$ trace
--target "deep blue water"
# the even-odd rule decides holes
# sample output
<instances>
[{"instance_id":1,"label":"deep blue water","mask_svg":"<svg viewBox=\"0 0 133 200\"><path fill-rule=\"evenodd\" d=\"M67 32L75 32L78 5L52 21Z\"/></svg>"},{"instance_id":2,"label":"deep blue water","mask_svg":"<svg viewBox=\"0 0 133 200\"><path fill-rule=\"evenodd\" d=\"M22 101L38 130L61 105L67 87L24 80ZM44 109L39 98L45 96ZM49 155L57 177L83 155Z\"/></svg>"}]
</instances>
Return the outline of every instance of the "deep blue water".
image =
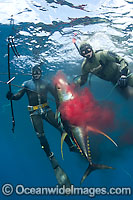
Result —
<instances>
[{"instance_id":1,"label":"deep blue water","mask_svg":"<svg viewBox=\"0 0 133 200\"><path fill-rule=\"evenodd\" d=\"M80 67L83 59L78 53L72 42L73 35L77 32L77 44L81 39L88 38L94 49L109 49L124 57L128 61L131 71L133 64L132 60L133 46L133 29L132 18L133 6L132 1L119 0L97 0L91 1L71 0L52 0L38 1L40 0L28 1L24 0L20 2L11 0L4 2L0 0L1 11L0 12L0 58L1 68L0 81L8 81L8 76L1 73L7 73L7 39L10 34L14 36L17 49L20 53L20 57L16 58L12 51L11 56L11 73L18 73L22 75L15 75L14 84L20 85L26 80L32 78L21 74L30 73L31 67L37 64L41 64L44 77L50 81L59 69L63 70L71 82L75 75L80 75ZM45 154L40 147L40 144L32 127L27 109L28 102L26 95L19 101L13 102L16 126L14 135L11 130L12 126L10 104L5 97L8 90L8 86L4 84L0 83L0 119L1 123L0 132L0 188L4 183L9 183L16 187L19 183L27 187L54 187L57 183L53 170ZM105 100L113 104L117 125L110 135L118 144L118 148L114 147L108 140L95 137L93 145L95 150L93 155L97 162L113 166L116 170L99 170L92 173L83 183L83 187L133 187L133 169L132 165L133 161L132 154L133 156L133 129L132 120L133 106L132 99L128 100L124 99L115 89L110 93L112 89L111 83L101 80L93 75L90 89L97 100ZM69 152L67 145L64 143L64 161L61 157L60 146L60 133L44 121L45 132L51 148L60 164L70 178L72 184L79 188L81 177L89 164L78 154ZM14 194L7 198L0 192L0 199L9 199L13 200L18 199L42 199L56 199L60 200L65 199L89 199L89 196L31 196L25 195L19 196ZM110 196L96 196L95 199L102 200L110 199L129 200L133 198L133 196ZM50 100L48 101L55 112L55 102ZM13 92L17 91L18 87L12 87ZM85 86L89 87L88 82Z\"/></svg>"}]
</instances>

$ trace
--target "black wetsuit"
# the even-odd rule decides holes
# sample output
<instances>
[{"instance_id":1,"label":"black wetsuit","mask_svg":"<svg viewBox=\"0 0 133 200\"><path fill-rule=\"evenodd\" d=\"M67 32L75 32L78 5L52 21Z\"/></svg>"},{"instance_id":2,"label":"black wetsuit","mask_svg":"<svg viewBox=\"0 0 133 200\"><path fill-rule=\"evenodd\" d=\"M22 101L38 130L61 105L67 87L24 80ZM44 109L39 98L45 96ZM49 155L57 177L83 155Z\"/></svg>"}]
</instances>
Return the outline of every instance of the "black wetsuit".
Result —
<instances>
[{"instance_id":1,"label":"black wetsuit","mask_svg":"<svg viewBox=\"0 0 133 200\"><path fill-rule=\"evenodd\" d=\"M18 100L26 93L28 97L29 103L29 107L40 105L45 104L47 104L44 108L40 108L36 110L32 111L29 111L30 113L31 120L34 128L36 132L42 146L48 157L51 155L51 151L48 143L44 133L43 123L43 119L47 121L48 122L62 133L63 133L63 131L60 125L56 119L55 120L55 115L54 113L48 105L47 103L47 95L49 91L55 99L57 99L55 91L53 87L45 81L41 79L37 80L32 79L27 81L22 84L23 88L13 95L12 100ZM66 140L65 140L69 147L73 146L73 145L69 137L67 137Z\"/></svg>"}]
</instances>

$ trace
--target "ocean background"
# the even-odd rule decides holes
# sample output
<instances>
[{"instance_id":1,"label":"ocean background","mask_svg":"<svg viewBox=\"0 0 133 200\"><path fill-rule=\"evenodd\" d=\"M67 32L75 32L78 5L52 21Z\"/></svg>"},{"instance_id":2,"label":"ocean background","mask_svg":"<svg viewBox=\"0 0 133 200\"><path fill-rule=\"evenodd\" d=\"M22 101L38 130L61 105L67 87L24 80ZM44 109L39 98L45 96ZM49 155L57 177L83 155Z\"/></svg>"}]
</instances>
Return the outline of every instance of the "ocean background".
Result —
<instances>
[{"instance_id":1,"label":"ocean background","mask_svg":"<svg viewBox=\"0 0 133 200\"><path fill-rule=\"evenodd\" d=\"M32 77L24 74L31 73L31 67L36 64L40 64L42 68L44 78L51 81L58 70L62 70L66 75L70 83L76 75L80 75L81 71L81 64L83 60L71 40L75 35L78 45L82 39L88 39L95 50L100 49L110 50L117 53L125 58L129 64L129 68L133 71L133 63L132 59L133 49L133 1L119 0L23 0L0 0L0 81L8 81L8 73L7 39L9 35L13 35L15 44L20 55L17 59L12 51L10 56L11 68L11 73L18 73L18 75L11 75L11 77L16 76L12 83L20 86L25 81ZM12 184L14 188L19 184L29 187L55 187L57 183L53 170L49 161L41 147L38 139L31 123L27 109L28 102L26 94L21 100L13 102L14 112L16 125L14 134L12 131L12 126L10 102L6 98L6 94L9 89L7 84L0 83L0 166L0 188L6 183ZM98 170L93 172L83 183L82 187L121 187L133 187L133 99L127 100L115 90L110 82L107 82L93 76L91 82L91 88L87 82L85 86L89 88L96 100L100 102L104 101L112 105L112 108L115 114L115 122L116 126L107 134L114 139L118 145L118 149L109 141L100 135L93 138L92 147L92 156L96 163L102 163L114 167L116 170ZM45 133L50 145L51 149L54 153L59 163L69 177L73 186L80 187L81 178L89 164L79 154L70 152L66 144L63 145L64 159L62 161L60 146L61 141L60 133L53 127L44 121L44 125ZM21 195L19 196L14 193L8 197L4 196L0 190L0 199L21 200L56 200L64 200L68 199L72 200L89 199L92 197L86 196L65 196ZM133 196L121 195L106 195L102 196L96 195L94 199L99 200L131 200ZM55 112L55 103L49 94L49 103ZM17 92L18 88L12 86L12 92Z\"/></svg>"}]
</instances>

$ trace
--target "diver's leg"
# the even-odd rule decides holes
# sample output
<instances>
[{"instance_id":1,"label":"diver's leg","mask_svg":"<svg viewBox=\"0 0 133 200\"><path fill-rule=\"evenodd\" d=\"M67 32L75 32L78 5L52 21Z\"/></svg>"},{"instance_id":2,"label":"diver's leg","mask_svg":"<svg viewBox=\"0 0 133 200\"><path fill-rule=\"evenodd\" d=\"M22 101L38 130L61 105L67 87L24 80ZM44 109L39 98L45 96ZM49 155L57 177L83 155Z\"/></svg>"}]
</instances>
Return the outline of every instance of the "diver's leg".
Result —
<instances>
[{"instance_id":1,"label":"diver's leg","mask_svg":"<svg viewBox=\"0 0 133 200\"><path fill-rule=\"evenodd\" d=\"M40 141L40 143L43 149L48 157L51 155L51 151L47 140L44 133L43 125L43 121L40 115L31 115L31 119L33 126L38 138Z\"/></svg>"},{"instance_id":2,"label":"diver's leg","mask_svg":"<svg viewBox=\"0 0 133 200\"><path fill-rule=\"evenodd\" d=\"M62 128L60 123L58 123L58 119L55 119L55 115L53 111L51 110L50 110L46 112L44 116L43 114L43 118L53 126L60 131L61 135L66 131ZM73 141L72 143L72 141L68 135L67 135L65 139L65 143L66 142L68 146L70 151L78 152L78 151L74 143Z\"/></svg>"},{"instance_id":3,"label":"diver's leg","mask_svg":"<svg viewBox=\"0 0 133 200\"><path fill-rule=\"evenodd\" d=\"M60 186L66 185L64 186L68 187L72 186L71 185L70 181L63 169L60 167L57 161L54 156L54 154L55 153L51 152L50 147L46 138L44 134L43 123L42 117L39 115L31 115L31 120L34 128L37 134L37 136L40 141L42 148L45 152L51 163L52 167L54 170L56 178Z\"/></svg>"}]
</instances>

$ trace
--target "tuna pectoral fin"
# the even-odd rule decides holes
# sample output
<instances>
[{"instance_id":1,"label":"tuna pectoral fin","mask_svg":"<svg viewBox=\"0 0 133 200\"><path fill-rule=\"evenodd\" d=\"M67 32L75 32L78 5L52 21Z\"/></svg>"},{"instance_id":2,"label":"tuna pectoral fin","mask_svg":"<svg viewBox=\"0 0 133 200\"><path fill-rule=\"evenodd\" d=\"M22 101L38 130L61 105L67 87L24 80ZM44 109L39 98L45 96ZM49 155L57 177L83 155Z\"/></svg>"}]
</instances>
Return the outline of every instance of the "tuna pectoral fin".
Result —
<instances>
[{"instance_id":1,"label":"tuna pectoral fin","mask_svg":"<svg viewBox=\"0 0 133 200\"><path fill-rule=\"evenodd\" d=\"M106 165L94 164L92 164L90 165L89 166L85 172L81 180L80 184L82 184L88 175L93 171L97 169L115 169L111 167Z\"/></svg>"},{"instance_id":2,"label":"tuna pectoral fin","mask_svg":"<svg viewBox=\"0 0 133 200\"><path fill-rule=\"evenodd\" d=\"M62 135L61 140L61 151L62 159L64 159L63 156L63 149L62 151L63 147L63 143L67 135L67 133L65 131Z\"/></svg>"},{"instance_id":3,"label":"tuna pectoral fin","mask_svg":"<svg viewBox=\"0 0 133 200\"><path fill-rule=\"evenodd\" d=\"M107 138L117 147L119 146L114 142L115 141L111 139L108 135L101 131L97 129L90 126L87 126L87 130L90 131L98 133L105 136Z\"/></svg>"}]
</instances>

